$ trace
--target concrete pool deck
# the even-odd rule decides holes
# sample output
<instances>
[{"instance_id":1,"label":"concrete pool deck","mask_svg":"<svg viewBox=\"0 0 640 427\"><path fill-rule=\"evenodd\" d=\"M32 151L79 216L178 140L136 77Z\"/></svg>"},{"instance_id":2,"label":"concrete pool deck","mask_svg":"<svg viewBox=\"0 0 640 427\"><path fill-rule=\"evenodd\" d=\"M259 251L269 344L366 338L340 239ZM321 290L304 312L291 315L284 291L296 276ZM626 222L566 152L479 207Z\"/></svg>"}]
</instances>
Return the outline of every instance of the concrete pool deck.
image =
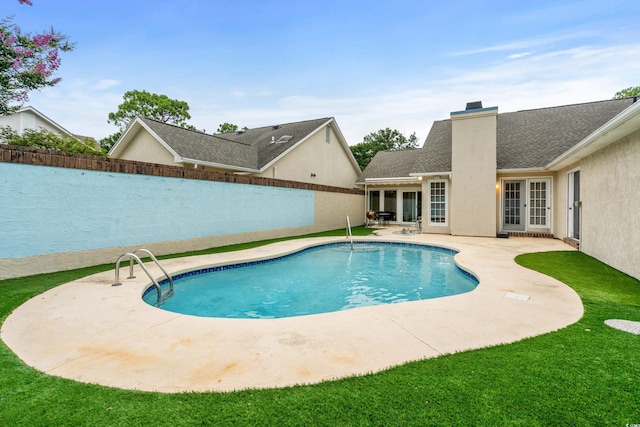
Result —
<instances>
[{"instance_id":1,"label":"concrete pool deck","mask_svg":"<svg viewBox=\"0 0 640 427\"><path fill-rule=\"evenodd\" d=\"M150 281L137 265L135 279L126 279L129 264L123 263L120 274L124 285L113 287L114 270L96 274L57 287L35 297L16 309L1 326L0 337L26 364L48 374L85 382L120 388L164 392L205 391L228 391L252 388L270 388L312 383L379 371L407 362L510 342L560 329L579 320L584 312L581 300L572 289L554 279L518 266L512 259L522 253L573 249L558 240L525 238L498 239L425 234L408 236L393 234L397 227L378 231L378 236L358 237L353 240L411 242L437 245L457 249L456 263L478 276L480 283L475 290L461 295L420 301L360 308L346 311L280 319L230 319L206 318L177 314L152 307L142 301L141 294ZM344 241L344 237L291 240L243 251L160 261L170 274L205 266L240 260L267 258L323 242ZM160 278L160 270L148 264L151 273Z\"/></svg>"}]
</instances>

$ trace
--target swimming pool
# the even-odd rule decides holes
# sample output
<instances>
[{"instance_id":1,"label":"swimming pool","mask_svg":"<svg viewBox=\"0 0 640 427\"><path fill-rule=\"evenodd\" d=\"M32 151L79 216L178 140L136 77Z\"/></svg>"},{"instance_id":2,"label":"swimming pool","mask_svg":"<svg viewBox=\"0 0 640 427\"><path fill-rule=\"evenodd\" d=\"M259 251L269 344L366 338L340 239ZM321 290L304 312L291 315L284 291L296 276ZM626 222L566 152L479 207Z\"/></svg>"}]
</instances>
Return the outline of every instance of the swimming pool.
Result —
<instances>
[{"instance_id":1,"label":"swimming pool","mask_svg":"<svg viewBox=\"0 0 640 427\"><path fill-rule=\"evenodd\" d=\"M403 243L375 242L354 242L353 251L349 243L334 243L317 246L277 258L201 269L173 276L175 294L160 306L164 310L198 316L232 318L282 318L337 311L373 305L406 302L454 295L474 290L478 283L474 276L458 267L453 260L456 251L440 247ZM157 305L157 295L150 286L142 297L149 305ZM160 286L167 286L166 280Z\"/></svg>"}]
</instances>

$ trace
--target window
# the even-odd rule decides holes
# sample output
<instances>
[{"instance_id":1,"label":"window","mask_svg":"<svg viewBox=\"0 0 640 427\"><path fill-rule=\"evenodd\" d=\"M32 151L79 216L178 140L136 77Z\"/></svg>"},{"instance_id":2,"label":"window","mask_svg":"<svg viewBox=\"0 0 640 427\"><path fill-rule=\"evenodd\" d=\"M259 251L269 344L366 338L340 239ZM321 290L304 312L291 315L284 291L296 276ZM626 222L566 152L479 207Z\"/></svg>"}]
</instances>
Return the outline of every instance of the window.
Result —
<instances>
[{"instance_id":1,"label":"window","mask_svg":"<svg viewBox=\"0 0 640 427\"><path fill-rule=\"evenodd\" d=\"M325 128L325 142L329 144L331 141L331 128L328 124Z\"/></svg>"},{"instance_id":2,"label":"window","mask_svg":"<svg viewBox=\"0 0 640 427\"><path fill-rule=\"evenodd\" d=\"M447 180L433 180L429 182L429 225L447 225Z\"/></svg>"}]
</instances>

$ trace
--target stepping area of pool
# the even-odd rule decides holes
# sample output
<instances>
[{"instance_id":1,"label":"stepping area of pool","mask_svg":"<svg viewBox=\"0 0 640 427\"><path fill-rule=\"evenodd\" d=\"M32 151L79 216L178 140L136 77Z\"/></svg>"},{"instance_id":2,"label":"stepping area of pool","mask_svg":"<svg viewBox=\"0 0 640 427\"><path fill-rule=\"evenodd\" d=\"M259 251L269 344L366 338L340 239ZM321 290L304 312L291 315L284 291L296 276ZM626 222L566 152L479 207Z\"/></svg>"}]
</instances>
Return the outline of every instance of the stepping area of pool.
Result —
<instances>
[{"instance_id":1,"label":"stepping area of pool","mask_svg":"<svg viewBox=\"0 0 640 427\"><path fill-rule=\"evenodd\" d=\"M338 312L279 319L233 319L205 318L178 314L151 307L141 300L141 294L150 281L137 265L135 279L127 279L128 265L123 264L120 275L124 285L113 287L114 271L104 272L65 284L35 297L15 310L4 322L0 335L3 341L27 364L47 374L119 388L166 392L201 391L228 391L251 388L267 388L316 383L354 375L376 372L407 362L514 341L560 329L579 320L584 312L581 300L572 289L554 279L521 267L514 262L514 257L522 253L573 249L558 240L539 238L485 238L438 235L398 235L392 226L372 236L353 239L370 241L379 240L431 244L459 250L455 262L476 275L480 282L475 290L461 295L413 302L367 307ZM320 243L345 240L341 237L292 240L238 252L180 258L161 261L171 275L197 267L268 258ZM157 267L146 264L158 279L163 275Z\"/></svg>"}]
</instances>

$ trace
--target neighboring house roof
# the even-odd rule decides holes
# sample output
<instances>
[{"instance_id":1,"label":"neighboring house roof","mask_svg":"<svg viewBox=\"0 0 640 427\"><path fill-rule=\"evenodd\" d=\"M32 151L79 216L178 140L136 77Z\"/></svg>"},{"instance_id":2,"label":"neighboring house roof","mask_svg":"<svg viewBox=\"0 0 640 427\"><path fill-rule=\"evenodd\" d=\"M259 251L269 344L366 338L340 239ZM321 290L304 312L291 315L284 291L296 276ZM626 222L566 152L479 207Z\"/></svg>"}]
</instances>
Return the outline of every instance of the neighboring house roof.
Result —
<instances>
[{"instance_id":1,"label":"neighboring house roof","mask_svg":"<svg viewBox=\"0 0 640 427\"><path fill-rule=\"evenodd\" d=\"M497 114L496 133L497 170L506 170L543 169L567 152L571 150L607 123L634 104L634 97L601 101ZM370 162L376 167L371 171L365 169L363 176L368 178L379 177L389 178L391 176L399 177L423 174L437 174L451 171L452 139L452 130L451 119L434 122L422 148L415 153L416 157L411 173L406 175L406 170L401 171L394 166L394 160L386 155L387 168L379 164L376 157ZM402 156L399 151L391 156Z\"/></svg>"},{"instance_id":2,"label":"neighboring house roof","mask_svg":"<svg viewBox=\"0 0 640 427\"><path fill-rule=\"evenodd\" d=\"M191 130L145 118L137 117L128 127L108 154L116 158L134 138L140 129L144 128L173 154L177 163L189 163L220 167L238 171L253 172L261 172L324 126L332 125L349 154L351 153L333 118L323 118L263 127L228 133L211 135ZM357 163L351 154L351 161L357 168Z\"/></svg>"}]
</instances>

